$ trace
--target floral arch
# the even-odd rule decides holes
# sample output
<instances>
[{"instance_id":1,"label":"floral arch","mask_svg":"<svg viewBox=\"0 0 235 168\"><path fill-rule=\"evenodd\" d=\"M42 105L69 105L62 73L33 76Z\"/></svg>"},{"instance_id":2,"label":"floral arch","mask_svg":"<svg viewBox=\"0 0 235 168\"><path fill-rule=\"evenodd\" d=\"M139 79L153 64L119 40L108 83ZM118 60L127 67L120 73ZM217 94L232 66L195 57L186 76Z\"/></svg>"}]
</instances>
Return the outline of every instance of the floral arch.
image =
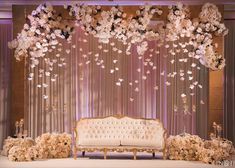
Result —
<instances>
[{"instance_id":1,"label":"floral arch","mask_svg":"<svg viewBox=\"0 0 235 168\"><path fill-rule=\"evenodd\" d=\"M218 44L213 41L213 36L224 36L229 32L225 26L221 21L221 14L215 4L207 3L202 6L200 14L197 18L191 18L189 7L178 2L177 5L169 6L169 11L167 14L167 22L163 23L152 23L153 29L149 27L151 20L154 16L160 16L163 12L162 7L148 5L139 7L135 15L128 15L121 6L114 6L107 10L103 10L101 6L88 6L79 4L63 6L66 8L70 16L74 18L75 22L71 23L64 19L62 15L57 13L50 4L43 4L38 6L27 18L27 23L25 23L23 29L13 41L9 43L9 47L15 49L15 57L17 61L27 58L29 59L29 66L33 69L43 63L48 65L48 69L40 69L40 76L51 77L51 81L56 81L57 74L53 73L53 67L57 66L61 67L66 66L66 59L57 54L56 59L48 58L46 55L47 52L51 52L61 45L58 39L65 39L70 43L75 26L80 26L87 34L91 34L98 39L100 43L109 43L110 38L115 38L128 47L125 52L126 56L131 54L130 50L133 44L137 45L136 50L140 57L148 50L148 45L147 41L152 40L157 40L160 46L165 45L164 48L169 48L169 43L173 43L173 47L180 46L181 50L188 54L189 58L195 59L205 66L213 70L217 70L222 69L225 65L225 60L222 55L218 54L217 50ZM186 38L188 42L176 45L174 42L181 38ZM35 74L31 72L28 75L28 80L33 80ZM40 89L48 86L47 82L38 85ZM201 87L198 83L189 86L190 90L196 86ZM183 72L174 72L173 77L178 74L183 76ZM170 50L169 54L174 55L178 52ZM192 63L191 67L198 68L196 64ZM116 85L120 86L122 81L118 81ZM100 64L101 69L106 67L102 64ZM70 49L66 49L66 53L70 53ZM191 51L185 48L191 46ZM44 98L47 99L48 95L44 95ZM187 58L178 61L186 61ZM154 69L154 65L151 62L151 65ZM186 96L183 92L182 97ZM172 60L172 64L176 60ZM185 73L191 73L189 71Z\"/></svg>"}]
</instances>

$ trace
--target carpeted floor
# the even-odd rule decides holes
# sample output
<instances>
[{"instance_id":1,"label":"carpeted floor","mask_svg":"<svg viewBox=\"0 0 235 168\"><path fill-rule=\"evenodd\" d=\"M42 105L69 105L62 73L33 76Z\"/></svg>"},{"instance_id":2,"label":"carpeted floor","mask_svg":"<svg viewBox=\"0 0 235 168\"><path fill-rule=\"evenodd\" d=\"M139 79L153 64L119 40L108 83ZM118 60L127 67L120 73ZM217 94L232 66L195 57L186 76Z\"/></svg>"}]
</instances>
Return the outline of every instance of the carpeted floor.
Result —
<instances>
[{"instance_id":1,"label":"carpeted floor","mask_svg":"<svg viewBox=\"0 0 235 168\"><path fill-rule=\"evenodd\" d=\"M133 168L189 168L204 168L221 167L225 166L220 166L205 164L201 162L187 161L162 160L159 155L153 159L151 155L147 154L141 154L137 155L137 160L133 160L132 154L126 153L122 154L116 153L109 154L107 160L103 160L103 155L98 153L89 153L84 157L78 156L77 161L72 158L60 159L53 159L37 161L27 162L12 162L8 160L6 156L0 156L0 168ZM235 157L233 157L233 167L235 167Z\"/></svg>"}]
</instances>

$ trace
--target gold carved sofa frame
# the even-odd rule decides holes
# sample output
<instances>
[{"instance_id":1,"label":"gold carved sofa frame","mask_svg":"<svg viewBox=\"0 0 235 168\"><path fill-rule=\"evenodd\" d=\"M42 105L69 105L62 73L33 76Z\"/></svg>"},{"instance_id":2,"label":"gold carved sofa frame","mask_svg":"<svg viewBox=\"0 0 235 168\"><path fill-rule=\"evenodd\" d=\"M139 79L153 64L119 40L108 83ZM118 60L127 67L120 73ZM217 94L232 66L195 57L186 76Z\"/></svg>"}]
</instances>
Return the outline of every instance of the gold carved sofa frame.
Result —
<instances>
[{"instance_id":1,"label":"gold carved sofa frame","mask_svg":"<svg viewBox=\"0 0 235 168\"><path fill-rule=\"evenodd\" d=\"M82 152L82 156L84 157L85 156L85 152L103 152L104 154L104 159L108 158L107 157L107 153L110 152L133 152L133 159L136 160L137 151L138 152L143 152L152 153L153 157L155 157L155 153L158 152L162 152L163 154L163 159L166 159L167 155L166 150L167 150L166 146L166 142L167 134L166 129L164 128L162 123L157 119L149 119L139 118L135 118L127 117L131 119L146 120L150 120L159 122L161 126L164 131L163 137L164 141L163 148L161 149L156 149L151 147L137 146L81 146L77 145L78 139L79 141L79 136L77 128L77 125L82 121L86 120L99 119L103 119L111 117L113 117L117 119L120 119L128 116L107 116L109 117L91 118L82 118L76 122L76 126L74 127L73 136L73 151L74 159L78 158L77 157L77 152Z\"/></svg>"}]
</instances>

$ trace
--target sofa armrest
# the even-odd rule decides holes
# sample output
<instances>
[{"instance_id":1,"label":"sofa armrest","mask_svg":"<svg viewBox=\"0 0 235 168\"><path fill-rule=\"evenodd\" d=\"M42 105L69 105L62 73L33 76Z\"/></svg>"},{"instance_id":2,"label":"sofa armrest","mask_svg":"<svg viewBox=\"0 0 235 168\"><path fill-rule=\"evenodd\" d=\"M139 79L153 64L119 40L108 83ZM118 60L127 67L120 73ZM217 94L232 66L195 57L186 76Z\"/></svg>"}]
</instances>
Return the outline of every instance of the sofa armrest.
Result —
<instances>
[{"instance_id":1,"label":"sofa armrest","mask_svg":"<svg viewBox=\"0 0 235 168\"><path fill-rule=\"evenodd\" d=\"M164 141L163 148L163 158L164 160L167 159L167 135L168 137L166 129L164 129L163 137Z\"/></svg>"},{"instance_id":2,"label":"sofa armrest","mask_svg":"<svg viewBox=\"0 0 235 168\"><path fill-rule=\"evenodd\" d=\"M72 133L73 131L73 143L76 147L76 145L78 138L78 133L76 127L74 127Z\"/></svg>"},{"instance_id":3,"label":"sofa armrest","mask_svg":"<svg viewBox=\"0 0 235 168\"><path fill-rule=\"evenodd\" d=\"M74 159L76 159L77 155L77 147L78 135L76 127L74 127L72 131L72 135L73 145L73 151Z\"/></svg>"}]
</instances>

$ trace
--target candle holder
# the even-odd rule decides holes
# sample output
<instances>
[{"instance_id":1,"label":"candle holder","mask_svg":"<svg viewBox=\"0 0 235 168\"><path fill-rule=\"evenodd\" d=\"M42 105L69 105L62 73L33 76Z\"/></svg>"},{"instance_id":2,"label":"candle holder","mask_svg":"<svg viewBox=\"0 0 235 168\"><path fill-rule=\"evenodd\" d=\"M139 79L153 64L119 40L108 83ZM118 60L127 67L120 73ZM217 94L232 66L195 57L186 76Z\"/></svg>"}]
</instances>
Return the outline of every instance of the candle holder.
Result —
<instances>
[{"instance_id":1,"label":"candle holder","mask_svg":"<svg viewBox=\"0 0 235 168\"><path fill-rule=\"evenodd\" d=\"M24 119L20 119L19 126L20 129L19 132L20 135L18 136L22 137L23 133L24 121Z\"/></svg>"},{"instance_id":2,"label":"candle holder","mask_svg":"<svg viewBox=\"0 0 235 168\"><path fill-rule=\"evenodd\" d=\"M216 122L213 122L213 125L212 125L215 137L217 137L217 126Z\"/></svg>"},{"instance_id":3,"label":"candle holder","mask_svg":"<svg viewBox=\"0 0 235 168\"><path fill-rule=\"evenodd\" d=\"M26 138L28 134L27 130L24 130L24 119L20 119L20 121L16 121L15 124L15 132L14 137L17 138Z\"/></svg>"},{"instance_id":4,"label":"candle holder","mask_svg":"<svg viewBox=\"0 0 235 168\"><path fill-rule=\"evenodd\" d=\"M221 139L222 135L222 129L221 125L220 125L215 122L214 121L212 125L213 129L213 133L210 133L210 137L211 139L215 138L219 140Z\"/></svg>"},{"instance_id":5,"label":"candle holder","mask_svg":"<svg viewBox=\"0 0 235 168\"><path fill-rule=\"evenodd\" d=\"M24 130L23 133L23 138L26 138L28 134L27 130Z\"/></svg>"},{"instance_id":6,"label":"candle holder","mask_svg":"<svg viewBox=\"0 0 235 168\"><path fill-rule=\"evenodd\" d=\"M217 129L218 139L220 139L222 134L222 127L219 125L217 125Z\"/></svg>"},{"instance_id":7,"label":"candle holder","mask_svg":"<svg viewBox=\"0 0 235 168\"><path fill-rule=\"evenodd\" d=\"M216 135L214 133L210 133L210 139L212 140L216 138Z\"/></svg>"},{"instance_id":8,"label":"candle holder","mask_svg":"<svg viewBox=\"0 0 235 168\"><path fill-rule=\"evenodd\" d=\"M19 122L17 120L15 123L15 133L14 137L17 137L19 132Z\"/></svg>"}]
</instances>

